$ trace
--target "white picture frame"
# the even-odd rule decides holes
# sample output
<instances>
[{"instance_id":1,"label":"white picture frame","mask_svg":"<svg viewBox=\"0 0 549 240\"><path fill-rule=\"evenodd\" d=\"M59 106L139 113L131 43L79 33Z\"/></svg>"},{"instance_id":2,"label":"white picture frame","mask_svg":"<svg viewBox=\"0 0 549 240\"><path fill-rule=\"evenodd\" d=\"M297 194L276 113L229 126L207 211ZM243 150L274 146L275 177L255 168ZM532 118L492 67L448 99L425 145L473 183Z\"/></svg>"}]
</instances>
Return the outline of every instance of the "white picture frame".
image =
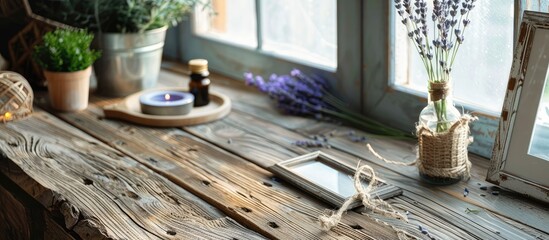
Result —
<instances>
[{"instance_id":1,"label":"white picture frame","mask_svg":"<svg viewBox=\"0 0 549 240\"><path fill-rule=\"evenodd\" d=\"M500 119L498 132L496 136L490 167L487 174L487 181L549 203L549 134L549 130L549 123L540 122L539 111L546 106L541 104L542 95L549 81L549 13L525 11L516 47L505 99ZM538 153L532 153L535 149Z\"/></svg>"},{"instance_id":2,"label":"white picture frame","mask_svg":"<svg viewBox=\"0 0 549 240\"><path fill-rule=\"evenodd\" d=\"M355 172L355 169L344 164L334 157L320 151L317 151L278 163L271 167L271 171L280 177L326 202L331 204L336 207L340 207L347 198L353 195L355 191L352 178ZM385 199L402 194L402 189L384 182L378 179L378 183L377 187L371 194L381 199ZM349 208L353 208L362 204L357 200L350 204ZM364 186L368 185L369 176L363 175Z\"/></svg>"}]
</instances>

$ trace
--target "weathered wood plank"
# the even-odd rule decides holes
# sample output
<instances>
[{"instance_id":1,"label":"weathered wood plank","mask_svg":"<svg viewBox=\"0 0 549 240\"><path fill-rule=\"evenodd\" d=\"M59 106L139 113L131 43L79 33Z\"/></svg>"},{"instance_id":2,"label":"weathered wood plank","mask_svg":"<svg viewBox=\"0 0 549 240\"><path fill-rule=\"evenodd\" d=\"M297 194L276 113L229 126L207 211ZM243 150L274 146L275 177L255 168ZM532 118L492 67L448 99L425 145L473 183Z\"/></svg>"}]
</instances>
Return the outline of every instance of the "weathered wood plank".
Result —
<instances>
[{"instance_id":1,"label":"weathered wood plank","mask_svg":"<svg viewBox=\"0 0 549 240\"><path fill-rule=\"evenodd\" d=\"M437 187L437 191L441 191L457 198L462 195L463 189L467 188L471 192L470 197L463 199L477 208L482 208L541 230L547 231L546 227L549 223L549 208L538 202L533 201L513 192L497 189L494 185L484 181L489 161L471 153L470 158L473 164L472 174L473 178L469 181L443 187ZM251 87L247 87L241 82L235 81L219 75L213 75L214 82L213 87L232 98L233 110L237 110L274 124L301 133L304 137L322 133L326 133L334 130L340 133L346 133L351 130L355 131L358 135L366 133L349 128L299 117L285 115L278 112L268 98ZM377 163L386 168L394 170L416 180L415 185L421 182L416 169L409 167L394 166L386 164L371 155L362 143L355 143L342 136L330 139L330 144L343 151L359 157L365 158L369 161ZM415 159L415 144L402 141L379 140L371 137L370 141L379 152L388 158L397 160L410 161ZM164 71L161 76L163 81L168 84L185 84L178 73L185 73L185 68L179 64L177 69L169 68L177 73L172 73ZM254 162L263 167L268 167L274 163L272 159L257 161ZM492 190L500 191L500 195L496 196L491 194ZM486 186L488 191L480 190L480 186ZM402 186L405 190L407 186Z\"/></svg>"},{"instance_id":2,"label":"weathered wood plank","mask_svg":"<svg viewBox=\"0 0 549 240\"><path fill-rule=\"evenodd\" d=\"M31 228L30 224L31 222L29 210L21 203L6 189L0 184L0 239L31 239Z\"/></svg>"},{"instance_id":3,"label":"weathered wood plank","mask_svg":"<svg viewBox=\"0 0 549 240\"><path fill-rule=\"evenodd\" d=\"M321 231L317 218L327 205L303 193L298 189L273 181L271 173L227 152L201 140L181 130L142 127L116 121L104 120L96 121L102 115L100 110L93 105L86 111L68 114L58 114L59 117L85 131L138 160L218 208L242 224L271 238L286 239L327 239L342 238L365 239L393 239L397 237L394 229L350 211L346 216L344 222L328 232ZM352 226L364 226L364 228L355 230ZM101 100L98 105L110 103ZM225 129L230 134L232 129ZM264 145L266 149L270 145Z\"/></svg>"},{"instance_id":4,"label":"weathered wood plank","mask_svg":"<svg viewBox=\"0 0 549 240\"><path fill-rule=\"evenodd\" d=\"M473 179L468 182L463 182L447 187L436 188L435 191L440 191L447 194L444 199L453 195L453 202L465 201L472 205L459 205L464 208L485 209L489 212L495 213L493 218L508 219L511 223L517 221L538 229L530 229L534 232L546 236L546 227L549 220L547 206L530 200L513 193L493 188L493 185L484 181L487 168L489 161L471 154ZM318 122L314 120L281 114L273 106L269 99L251 87L245 87L243 83L228 79L218 75L213 75L214 85L218 90L231 97L233 104L233 108L288 129L299 132L305 136L336 130L340 133L345 133L352 129L340 126ZM390 166L371 156L362 144L347 140L341 141L336 139L335 142L340 142L339 149L359 157L369 156L368 160L385 167L412 179L408 185L397 185L407 190L412 186L422 186L417 172L414 168ZM370 139L381 153L393 158L408 161L415 159L414 144L401 141L391 141ZM162 80L166 83L172 85L182 84L180 75L163 71ZM257 165L267 167L274 163L272 158L266 159L254 158ZM177 64L177 68L168 68L178 73L185 73L185 67ZM466 186L472 192L468 198L460 197ZM491 190L499 190L502 195L496 196L491 194ZM222 139L214 143L227 147ZM488 191L480 190L480 186L488 186ZM345 147L355 148L356 151L350 151ZM447 201L442 199L434 199L438 202ZM398 182L400 177L396 176L394 180ZM358 130L356 134L363 134ZM539 229L545 231L540 233ZM264 153L254 153L265 155Z\"/></svg>"},{"instance_id":5,"label":"weathered wood plank","mask_svg":"<svg viewBox=\"0 0 549 240\"><path fill-rule=\"evenodd\" d=\"M26 192L38 199L43 206L65 213L65 224L83 238L148 239L169 238L215 239L219 238L258 239L262 237L243 227L201 200L135 161L43 112L38 109L30 118L5 125L0 125L0 150L3 154L1 171L23 188ZM15 163L19 169L10 168L10 163Z\"/></svg>"},{"instance_id":6,"label":"weathered wood plank","mask_svg":"<svg viewBox=\"0 0 549 240\"><path fill-rule=\"evenodd\" d=\"M522 233L524 232L503 221L494 221L493 227L487 228L476 223L483 220L477 215L469 215L463 212L466 208L476 209L476 206L470 204L457 197L453 197L441 192L425 186L418 186L417 181L390 170L386 169L378 164L372 164L384 180L409 191L406 195L411 195L426 206L439 209L439 211L430 211L431 218L425 217L412 228L417 231L417 225L421 224L426 227L438 229L433 235L443 239L454 238L458 236L468 236L479 239L502 238L513 236L531 236ZM304 136L270 124L234 110L227 118L219 122L184 128L192 133L238 154L247 159L264 164L269 161L281 161L286 159L277 158L278 148L291 149L297 153L303 154L316 150L300 148L290 143L305 138ZM357 157L335 149L320 149L323 151L337 157L345 162L350 166L357 166ZM229 145L225 140L224 129L238 129L231 131L235 133L241 132L237 135ZM278 147L264 148L253 148L254 142L269 142ZM450 228L452 228L464 229L460 234L452 235L452 232L461 232ZM410 227L395 221L390 221L409 229ZM503 233L501 237L495 235L497 231ZM258 156L271 156L266 159L262 159ZM448 226L442 229L438 226ZM452 230L446 233L444 229ZM403 207L402 211L409 210Z\"/></svg>"},{"instance_id":7,"label":"weathered wood plank","mask_svg":"<svg viewBox=\"0 0 549 240\"><path fill-rule=\"evenodd\" d=\"M423 184L426 189L435 189L438 196L444 197L445 201L449 201L445 196L451 196L460 201L471 205L470 207L485 209L526 224L543 231L547 231L546 226L549 226L549 210L548 206L524 197L516 193L499 188L483 180L486 173L486 168L477 167L489 163L485 160L471 154L471 160L473 164L472 175L472 179L447 186L431 186L422 182L416 168L391 165L383 162L371 154L365 146L365 143L356 143L342 136L337 136L329 140L330 144L336 149L343 151L357 157L363 158L397 172L409 178L413 179L416 184L412 184L404 188L409 190L419 183ZM402 142L370 139L369 141L377 152L386 158L405 162L414 160L416 156L414 152L415 145ZM307 134L322 131L327 126L318 125L313 128L300 130ZM470 191L469 195L464 198L462 193L466 187ZM486 190L481 190L480 186L488 188ZM496 191L500 193L497 195L491 193Z\"/></svg>"}]
</instances>

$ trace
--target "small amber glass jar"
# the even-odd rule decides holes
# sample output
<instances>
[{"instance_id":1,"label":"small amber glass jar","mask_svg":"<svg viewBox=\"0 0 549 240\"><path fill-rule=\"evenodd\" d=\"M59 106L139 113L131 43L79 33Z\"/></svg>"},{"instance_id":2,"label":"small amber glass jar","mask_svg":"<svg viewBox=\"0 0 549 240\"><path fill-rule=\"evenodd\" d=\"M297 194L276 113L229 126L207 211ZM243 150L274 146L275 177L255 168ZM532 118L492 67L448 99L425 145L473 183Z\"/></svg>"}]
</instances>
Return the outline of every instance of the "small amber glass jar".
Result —
<instances>
[{"instance_id":1,"label":"small amber glass jar","mask_svg":"<svg viewBox=\"0 0 549 240\"><path fill-rule=\"evenodd\" d=\"M189 61L189 66L191 73L190 77L191 81L189 83L189 92L194 95L195 99L194 100L194 107L198 107L206 105L209 103L209 91L208 91L210 83L208 68L208 61L204 59L194 59Z\"/></svg>"}]
</instances>

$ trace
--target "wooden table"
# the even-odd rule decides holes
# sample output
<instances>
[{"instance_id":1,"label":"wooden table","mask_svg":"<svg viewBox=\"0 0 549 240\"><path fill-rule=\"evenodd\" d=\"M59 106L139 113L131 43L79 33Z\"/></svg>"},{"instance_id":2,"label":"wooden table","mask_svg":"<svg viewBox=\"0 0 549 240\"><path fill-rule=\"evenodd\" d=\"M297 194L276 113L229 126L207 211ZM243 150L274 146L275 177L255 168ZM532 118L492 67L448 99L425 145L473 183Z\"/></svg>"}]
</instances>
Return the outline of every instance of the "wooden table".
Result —
<instances>
[{"instance_id":1,"label":"wooden table","mask_svg":"<svg viewBox=\"0 0 549 240\"><path fill-rule=\"evenodd\" d=\"M387 200L400 210L409 212L409 222L383 217L360 208L347 212L341 223L330 231L322 231L316 218L330 206L273 175L269 170L275 163L316 150L297 146L292 142L328 132L346 133L353 129L310 119L285 115L278 112L268 98L240 82L213 75L213 89L232 97L232 112L224 119L206 124L180 128L150 128L104 118L101 107L121 100L92 97L88 110L76 113L59 113L48 110L44 95L37 96L35 113L30 118L0 125L0 239L7 239L224 239L398 239L394 228L401 229L422 240L429 237L418 230L419 226L427 228L430 236L439 239L549 239L549 206L496 187L484 181L488 160L472 155L473 179L448 186L431 186L421 182L415 167L390 166L373 157L362 142L354 142L345 134L336 134L327 141L333 147L320 149L354 167L359 160L372 166L384 180L403 189L403 195ZM409 161L414 159L414 143L394 140L383 140L370 137L366 140L387 158ZM186 86L186 67L166 62L160 76L162 85ZM462 196L465 187L471 192L467 197ZM356 130L357 135L365 134Z\"/></svg>"}]
</instances>

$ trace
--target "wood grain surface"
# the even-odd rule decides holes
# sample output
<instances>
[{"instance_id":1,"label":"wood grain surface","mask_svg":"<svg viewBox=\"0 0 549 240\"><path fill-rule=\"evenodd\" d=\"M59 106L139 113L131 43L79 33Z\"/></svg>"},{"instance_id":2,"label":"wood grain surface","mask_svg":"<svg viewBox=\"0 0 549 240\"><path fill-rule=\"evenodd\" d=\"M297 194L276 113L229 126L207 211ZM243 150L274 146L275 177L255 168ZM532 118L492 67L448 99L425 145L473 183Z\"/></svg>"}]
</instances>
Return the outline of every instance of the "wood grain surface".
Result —
<instances>
[{"instance_id":1,"label":"wood grain surface","mask_svg":"<svg viewBox=\"0 0 549 240\"><path fill-rule=\"evenodd\" d=\"M0 171L48 210L45 214L63 225L60 230L85 238L144 239L148 238L177 239L359 239L397 239L395 228L406 230L412 237L426 239L548 239L549 207L483 181L489 161L473 155L473 178L450 186L432 186L421 182L416 168L388 165L375 157L364 147L367 141L382 155L393 160L410 161L415 160L414 143L375 137L339 124L286 115L278 112L268 98L242 83L212 74L212 89L231 97L233 111L222 120L183 128L152 128L104 118L102 107L121 100L93 97L89 109L75 113L54 113L56 117L39 110L31 118L0 126ZM395 208L408 213L409 222L387 218L360 207L344 214L342 222L330 231L321 231L317 217L332 207L273 175L269 169L276 163L320 149L339 159L348 166L356 167L358 162L371 165L383 180L403 189L403 195L388 200ZM187 72L184 66L175 65L177 72L161 71L160 86L186 86L188 80L180 75ZM327 138L328 148L309 148L295 145L295 141L312 139L321 136ZM36 103L46 107L45 95L38 94ZM351 135L367 137L365 141L355 141ZM419 226L429 229L429 235L420 233ZM469 195L463 196L464 188L469 189Z\"/></svg>"},{"instance_id":2,"label":"wood grain surface","mask_svg":"<svg viewBox=\"0 0 549 240\"><path fill-rule=\"evenodd\" d=\"M349 212L344 222L327 233L321 229L317 218L329 206L292 186L282 183L269 172L216 146L195 137L181 130L170 128L151 128L105 119L97 120L102 114L100 108L90 107L88 111L77 113L63 113L57 115L62 119L86 131L90 134L151 168L219 209L245 226L269 238L284 239L314 239L318 238L329 239L341 238L362 239L393 239L397 236L393 229L370 218L361 218L359 213ZM110 104L110 101L98 101L97 105ZM352 229L355 225L368 226L362 229Z\"/></svg>"},{"instance_id":3,"label":"wood grain surface","mask_svg":"<svg viewBox=\"0 0 549 240\"><path fill-rule=\"evenodd\" d=\"M404 195L421 202L426 201L428 205L434 204L443 206L450 215L457 215L469 222L472 229L476 226L480 228L479 236L492 236L489 238L505 238L514 239L518 236L527 239L531 237L544 239L548 239L547 230L549 223L549 206L524 197L518 194L499 188L483 180L490 162L471 153L470 158L473 163L472 179L448 186L431 186L422 182L415 168L389 165L374 157L366 148L364 142L355 142L347 135L351 132L356 136L366 136L368 142L381 154L390 159L404 161L411 161L415 159L415 143L397 140L381 139L355 129L305 118L285 115L276 110L274 103L266 96L240 82L232 81L221 76L213 76L218 78L216 87L232 98L233 111L225 120L211 124L185 128L188 131L226 149L244 157L254 155L248 160L266 168L277 162L275 158L260 158L256 156L266 156L284 153L288 155L294 152L302 154L316 149L302 149L290 145L296 140L311 140L313 136L333 134L327 141L331 148L322 150L348 161L349 165L356 166L357 158L374 165L376 170L388 182L404 189ZM232 132L244 132L239 135L240 141L233 140L231 144L226 144L224 131L215 131L215 129L224 129L233 127L237 129ZM260 142L277 143L268 148L261 148L249 146L248 142ZM174 75L164 72L164 80L170 84L175 84L172 80ZM479 210L479 214L466 213L466 209ZM462 197L465 187L471 192L467 197ZM447 226L454 226L453 220L447 220ZM442 219L446 219L445 214L435 212ZM417 223L427 225L432 224L427 217L425 223ZM184 68L172 68L178 73ZM524 229L528 229L529 234L524 234ZM470 230L474 235L476 230ZM232 126L218 126L228 124ZM253 149L259 151L249 152Z\"/></svg>"},{"instance_id":4,"label":"wood grain surface","mask_svg":"<svg viewBox=\"0 0 549 240\"><path fill-rule=\"evenodd\" d=\"M16 164L20 169L4 166L1 170L28 193L40 201L43 206L62 213L65 226L78 234L81 238L92 239L112 238L117 239L142 239L175 238L209 239L218 238L261 239L261 236L243 227L200 199L157 174L132 159L73 128L38 109L30 118L5 125L0 125L0 151L3 152L2 162L10 161Z\"/></svg>"}]
</instances>

